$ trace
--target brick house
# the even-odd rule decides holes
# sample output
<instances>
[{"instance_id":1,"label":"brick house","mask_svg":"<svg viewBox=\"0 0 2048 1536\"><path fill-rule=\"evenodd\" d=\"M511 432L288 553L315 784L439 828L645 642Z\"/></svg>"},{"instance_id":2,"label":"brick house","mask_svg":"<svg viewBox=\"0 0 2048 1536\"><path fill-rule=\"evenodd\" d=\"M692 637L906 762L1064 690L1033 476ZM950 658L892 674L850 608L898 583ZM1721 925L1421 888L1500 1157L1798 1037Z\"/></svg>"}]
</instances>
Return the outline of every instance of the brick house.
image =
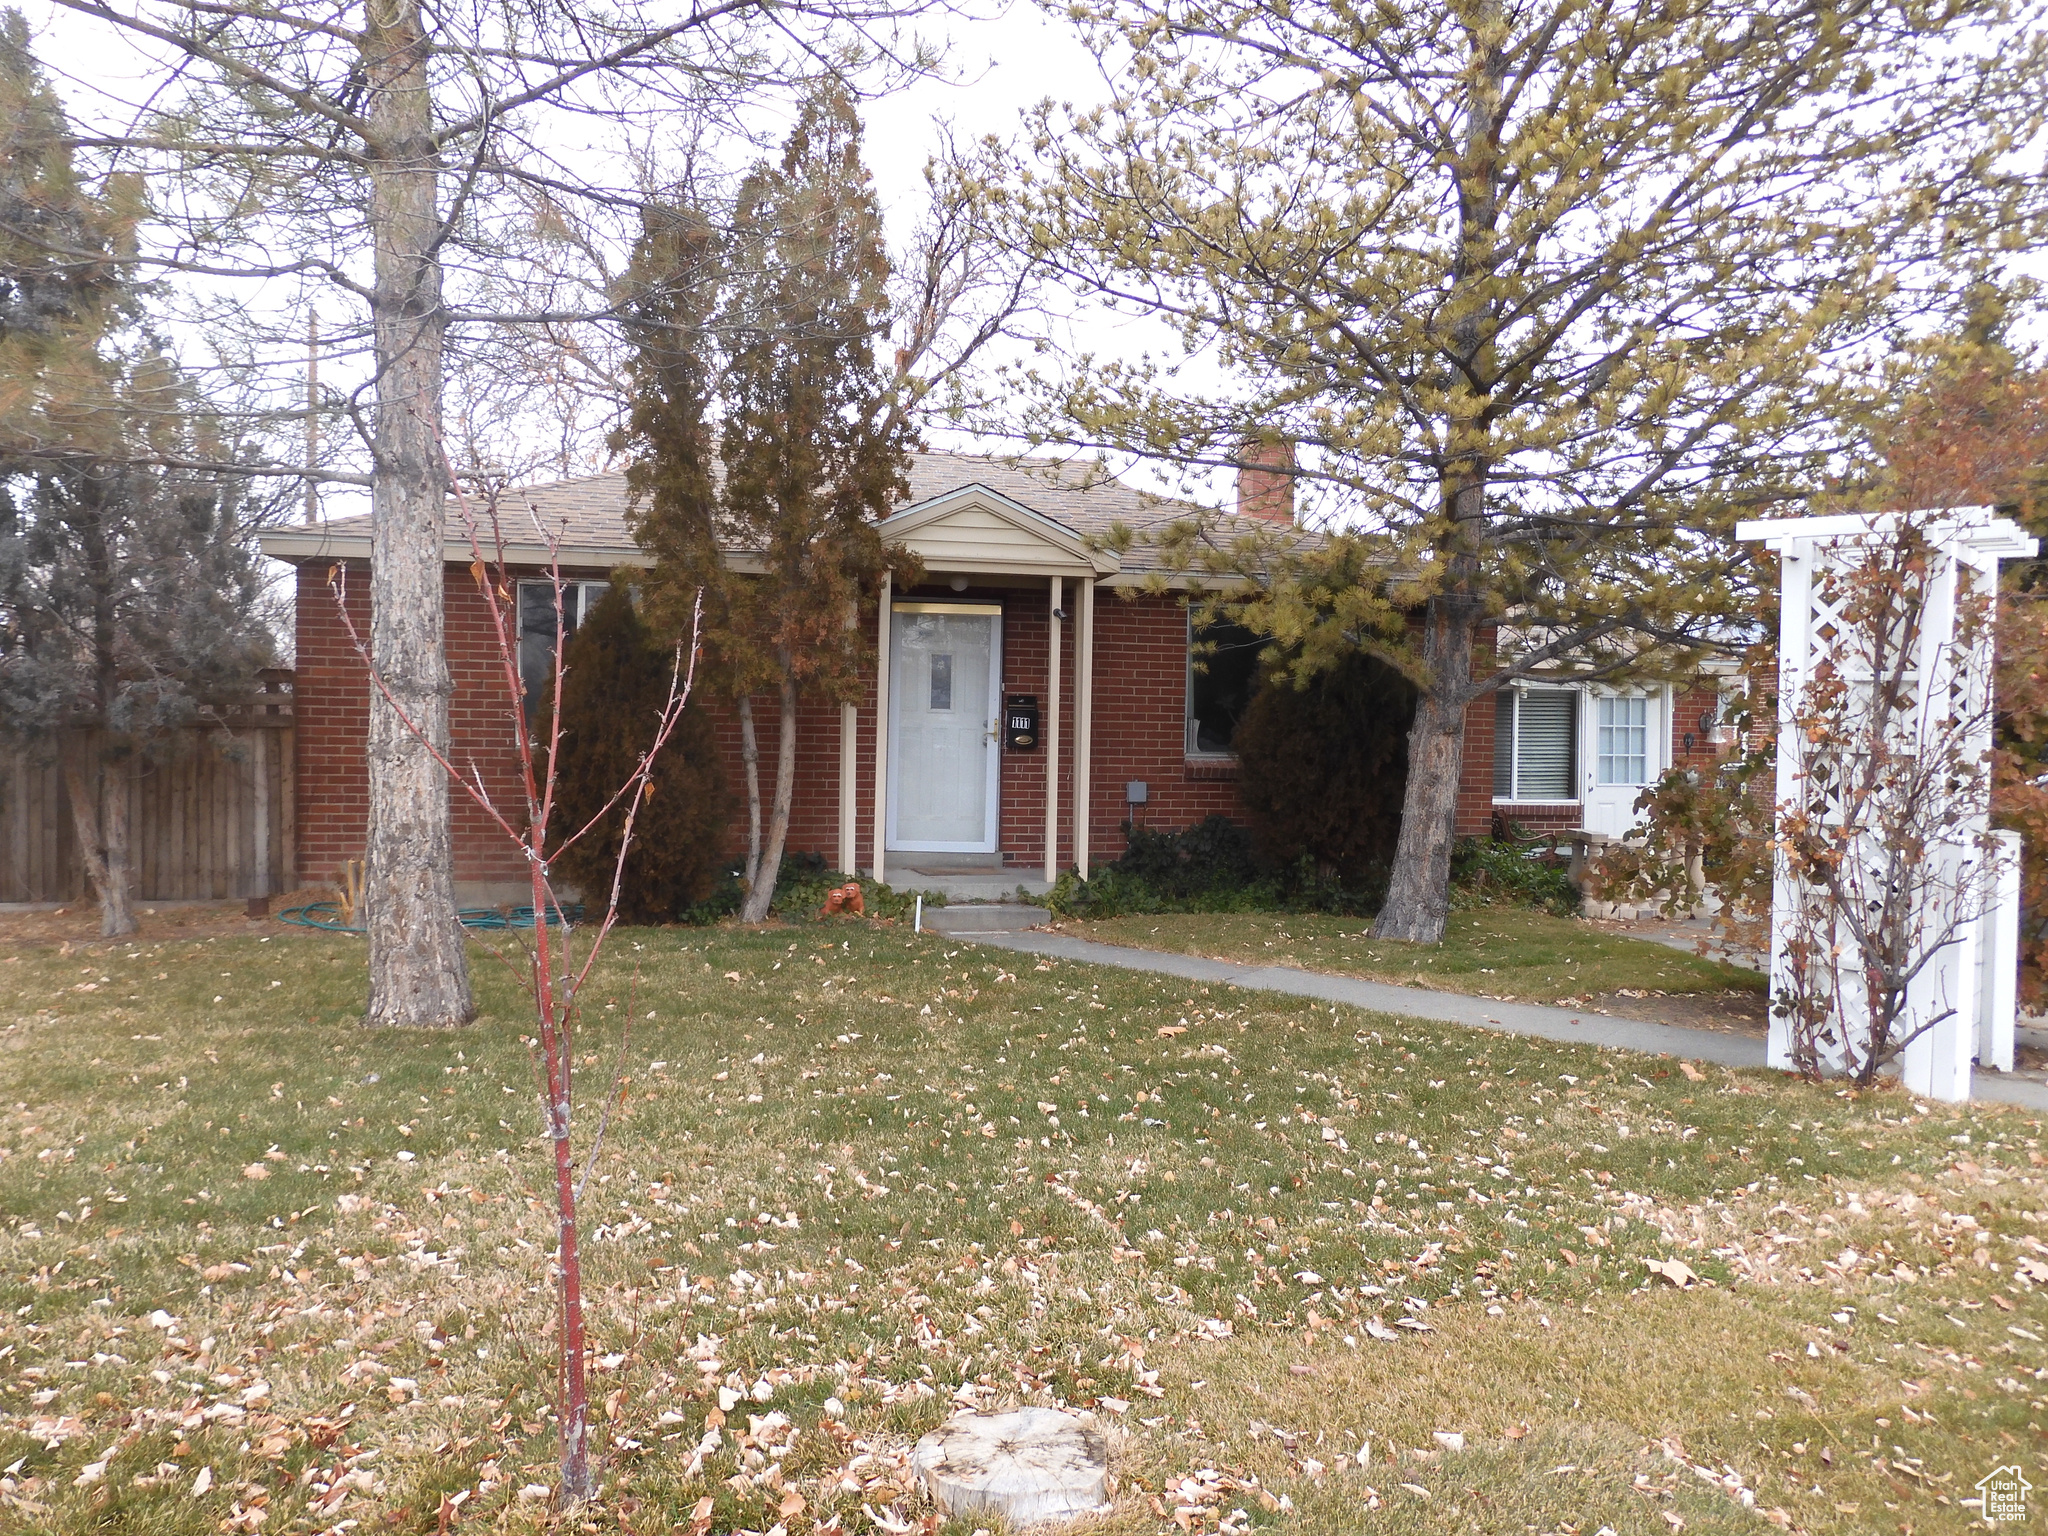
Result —
<instances>
[{"instance_id":1,"label":"brick house","mask_svg":"<svg viewBox=\"0 0 2048 1536\"><path fill-rule=\"evenodd\" d=\"M1199 510L1067 466L930 452L913 461L909 496L882 529L921 557L925 579L913 590L884 590L872 615L880 664L858 703L807 702L799 720L797 784L787 847L881 878L977 868L1030 884L1116 858L1127 819L1170 829L1239 810L1229 737L1253 671L1250 647L1225 643L1212 662L1194 666L1185 578L1158 594L1159 560L1145 533ZM1595 693L1571 685L1522 687L1476 705L1468 726L1459 832L1484 834L1498 812L1543 830L1627 821L1611 804L1688 752L1711 756L1692 696L1654 688ZM367 518L265 533L263 551L297 566L297 877L322 884L363 851L367 812L367 683L336 611L328 574L338 563L360 573L369 553ZM471 553L458 529L446 547L446 621L454 760L480 770L502 804L516 801L515 764L486 606L469 573ZM561 536L573 627L615 571L648 563L626 530L624 476L609 473L520 492ZM455 875L464 900L507 900L525 888L517 853L460 793L452 799ZM555 628L543 548L532 540L505 551L518 588L522 668L536 682L547 673ZM1291 477L1251 468L1241 476L1234 518L1293 521ZM732 785L742 783L737 717L708 696ZM347 596L359 634L368 632L368 583L358 573ZM1117 523L1138 535L1120 556L1098 542Z\"/></svg>"}]
</instances>

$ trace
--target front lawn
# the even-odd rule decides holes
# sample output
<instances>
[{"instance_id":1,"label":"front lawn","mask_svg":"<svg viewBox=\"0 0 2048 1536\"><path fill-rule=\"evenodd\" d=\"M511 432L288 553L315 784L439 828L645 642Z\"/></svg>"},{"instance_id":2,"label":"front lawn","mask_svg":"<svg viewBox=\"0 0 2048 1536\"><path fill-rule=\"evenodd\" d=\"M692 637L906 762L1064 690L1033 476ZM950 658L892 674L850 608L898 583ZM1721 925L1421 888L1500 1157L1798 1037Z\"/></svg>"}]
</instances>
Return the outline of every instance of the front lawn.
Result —
<instances>
[{"instance_id":1,"label":"front lawn","mask_svg":"<svg viewBox=\"0 0 2048 1536\"><path fill-rule=\"evenodd\" d=\"M2011 1110L1922 1110L1897 1093L1867 1095L963 947L880 924L624 934L582 1040L587 1126L615 1054L632 1079L585 1208L605 1495L565 1531L923 1530L906 1449L958 1403L1089 1405L1109 1430L1122 1490L1101 1531L1574 1532L1962 1530L1976 1479L2015 1459L2046 1488L2048 1231L2039 1120ZM355 941L306 934L19 951L0 961L0 1316L0 1526L61 1532L448 1532L538 1529L551 1517L549 1210L525 1021L504 973L480 960L483 1022L449 1035L369 1034L353 1026L364 982Z\"/></svg>"},{"instance_id":2,"label":"front lawn","mask_svg":"<svg viewBox=\"0 0 2048 1536\"><path fill-rule=\"evenodd\" d=\"M1314 913L1280 914L1224 913L1138 915L1060 923L1061 930L1104 942L1204 956L1232 962L1288 966L1508 1000L1563 1003L1616 993L1681 995L1763 991L1766 979L1755 972L1656 943L1607 933L1580 921L1517 907L1501 906L1451 912L1442 944L1431 946L1370 940L1370 919Z\"/></svg>"}]
</instances>

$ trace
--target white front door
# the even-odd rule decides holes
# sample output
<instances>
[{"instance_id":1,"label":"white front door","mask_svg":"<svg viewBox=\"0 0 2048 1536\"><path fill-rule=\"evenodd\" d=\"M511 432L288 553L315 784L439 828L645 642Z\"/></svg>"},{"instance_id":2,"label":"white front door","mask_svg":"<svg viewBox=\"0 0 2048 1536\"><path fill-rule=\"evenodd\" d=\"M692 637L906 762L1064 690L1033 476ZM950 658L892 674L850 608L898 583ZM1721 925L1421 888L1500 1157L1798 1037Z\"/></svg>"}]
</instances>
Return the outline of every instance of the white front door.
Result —
<instances>
[{"instance_id":1,"label":"white front door","mask_svg":"<svg viewBox=\"0 0 2048 1536\"><path fill-rule=\"evenodd\" d=\"M894 608L891 641L888 848L912 851L993 852L997 849L999 804L998 763L1000 608L992 605L897 604Z\"/></svg>"},{"instance_id":2,"label":"white front door","mask_svg":"<svg viewBox=\"0 0 2048 1536\"><path fill-rule=\"evenodd\" d=\"M1663 773L1668 729L1666 690L1616 691L1593 689L1588 692L1583 749L1583 823L1586 830L1617 837L1628 833L1641 819L1634 807L1639 795Z\"/></svg>"}]
</instances>

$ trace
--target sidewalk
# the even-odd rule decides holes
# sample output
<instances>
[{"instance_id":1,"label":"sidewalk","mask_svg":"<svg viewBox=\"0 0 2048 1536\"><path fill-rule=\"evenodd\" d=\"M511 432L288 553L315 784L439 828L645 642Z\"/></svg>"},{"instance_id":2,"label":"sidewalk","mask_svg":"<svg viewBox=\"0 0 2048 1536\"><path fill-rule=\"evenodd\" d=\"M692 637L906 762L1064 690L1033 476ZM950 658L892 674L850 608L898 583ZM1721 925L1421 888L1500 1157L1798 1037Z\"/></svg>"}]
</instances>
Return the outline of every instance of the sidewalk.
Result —
<instances>
[{"instance_id":1,"label":"sidewalk","mask_svg":"<svg viewBox=\"0 0 2048 1536\"><path fill-rule=\"evenodd\" d=\"M1284 967L1246 967L1207 958L1129 948L1039 930L960 934L964 941L1049 957L1167 975L1191 981L1300 996L1392 1014L1514 1034L1672 1056L1734 1067L1765 1066L1765 1043L1753 1037L1617 1018L1545 1005L1506 1002ZM1972 1099L2048 1110L2048 1085L2003 1074L1978 1072L1972 1079Z\"/></svg>"}]
</instances>

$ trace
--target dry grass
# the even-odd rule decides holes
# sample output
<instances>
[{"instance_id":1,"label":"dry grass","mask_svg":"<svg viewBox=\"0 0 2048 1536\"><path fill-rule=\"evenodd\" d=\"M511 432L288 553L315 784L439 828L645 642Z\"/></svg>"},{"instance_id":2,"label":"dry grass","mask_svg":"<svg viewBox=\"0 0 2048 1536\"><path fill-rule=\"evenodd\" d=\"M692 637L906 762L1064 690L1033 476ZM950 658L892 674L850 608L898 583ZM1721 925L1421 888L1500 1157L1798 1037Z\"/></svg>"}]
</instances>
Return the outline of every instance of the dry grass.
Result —
<instances>
[{"instance_id":1,"label":"dry grass","mask_svg":"<svg viewBox=\"0 0 2048 1536\"><path fill-rule=\"evenodd\" d=\"M1763 1517L1815 1532L1963 1529L1975 1478L2012 1458L2042 1487L2048 1218L2038 1120L1998 1109L1917 1112L1910 1102L1455 1029L962 948L880 925L627 935L585 1032L586 1121L615 1052L633 1080L586 1208L607 1470L604 1500L570 1528L667 1533L709 1499L711 1530L864 1531L926 1520L902 1453L957 1402L1089 1405L1115 1433L1122 1492L1104 1531L1261 1526L1322 1532L1754 1530ZM551 1522L550 1483L548 1217L523 1016L502 974L483 970L484 1020L458 1035L374 1035L353 1027L363 978L354 941L284 934L18 952L0 963L0 1301L0 1522L62 1532L530 1530ZM1703 1277L1681 1292L1643 1267L1673 1257Z\"/></svg>"}]
</instances>

